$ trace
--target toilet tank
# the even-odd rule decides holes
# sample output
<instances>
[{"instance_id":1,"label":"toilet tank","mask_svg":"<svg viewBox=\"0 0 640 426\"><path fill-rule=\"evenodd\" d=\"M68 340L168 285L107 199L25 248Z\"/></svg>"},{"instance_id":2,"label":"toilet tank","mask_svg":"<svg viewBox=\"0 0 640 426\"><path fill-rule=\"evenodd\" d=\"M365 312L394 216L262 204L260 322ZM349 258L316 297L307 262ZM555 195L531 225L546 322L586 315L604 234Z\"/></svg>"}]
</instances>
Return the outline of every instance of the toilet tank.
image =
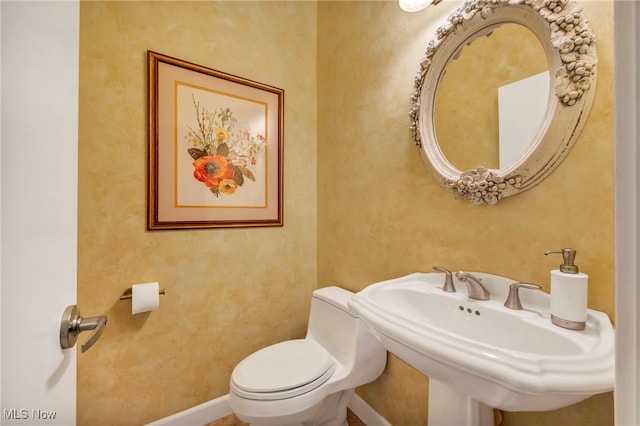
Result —
<instances>
[{"instance_id":1,"label":"toilet tank","mask_svg":"<svg viewBox=\"0 0 640 426\"><path fill-rule=\"evenodd\" d=\"M307 335L319 343L337 359L346 363L352 360L358 343L358 339L363 337L363 333L358 331L363 325L358 319L356 314L349 309L347 304L353 293L344 289L334 286L319 289L313 292ZM365 338L374 338L366 333Z\"/></svg>"}]
</instances>

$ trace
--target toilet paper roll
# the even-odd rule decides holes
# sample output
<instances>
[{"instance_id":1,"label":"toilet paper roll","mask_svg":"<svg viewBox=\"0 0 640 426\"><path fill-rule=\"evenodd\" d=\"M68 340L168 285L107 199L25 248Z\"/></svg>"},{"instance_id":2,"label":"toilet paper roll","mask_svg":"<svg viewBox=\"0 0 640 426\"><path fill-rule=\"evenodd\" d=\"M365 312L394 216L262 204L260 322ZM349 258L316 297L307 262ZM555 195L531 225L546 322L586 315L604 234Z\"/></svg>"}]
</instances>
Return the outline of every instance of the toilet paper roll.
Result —
<instances>
[{"instance_id":1,"label":"toilet paper roll","mask_svg":"<svg viewBox=\"0 0 640 426\"><path fill-rule=\"evenodd\" d=\"M159 306L159 282L149 282L151 283L135 284L132 287L132 314L136 314L150 311L157 310Z\"/></svg>"}]
</instances>

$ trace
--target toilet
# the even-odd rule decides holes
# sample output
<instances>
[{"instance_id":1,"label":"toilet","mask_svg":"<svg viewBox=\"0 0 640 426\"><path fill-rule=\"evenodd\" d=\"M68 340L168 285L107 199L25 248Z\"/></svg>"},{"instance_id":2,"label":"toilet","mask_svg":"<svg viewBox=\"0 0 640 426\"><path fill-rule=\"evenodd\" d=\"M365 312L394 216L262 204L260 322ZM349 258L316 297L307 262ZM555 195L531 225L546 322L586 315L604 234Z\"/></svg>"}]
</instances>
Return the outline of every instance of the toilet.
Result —
<instances>
[{"instance_id":1,"label":"toilet","mask_svg":"<svg viewBox=\"0 0 640 426\"><path fill-rule=\"evenodd\" d=\"M248 356L235 367L232 373L230 383L229 403L238 418L255 426L267 425L288 426L339 426L346 425L347 406L354 394L356 387L371 382L380 376L386 365L386 350L347 305L353 293L334 286L319 289L313 292L306 338L282 342L262 349Z\"/></svg>"}]
</instances>

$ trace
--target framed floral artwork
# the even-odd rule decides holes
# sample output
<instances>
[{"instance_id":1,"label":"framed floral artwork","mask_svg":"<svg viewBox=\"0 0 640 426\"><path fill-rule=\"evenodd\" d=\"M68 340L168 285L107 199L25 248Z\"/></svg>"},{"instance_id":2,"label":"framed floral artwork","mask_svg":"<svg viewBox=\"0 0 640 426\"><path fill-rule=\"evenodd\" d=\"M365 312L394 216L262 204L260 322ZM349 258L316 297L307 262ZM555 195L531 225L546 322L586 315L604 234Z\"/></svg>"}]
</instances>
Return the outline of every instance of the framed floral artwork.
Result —
<instances>
[{"instance_id":1,"label":"framed floral artwork","mask_svg":"<svg viewBox=\"0 0 640 426\"><path fill-rule=\"evenodd\" d=\"M148 230L234 227L283 226L283 116L284 90L157 53L148 50L149 153L148 170L148 215L147 226Z\"/></svg>"}]
</instances>

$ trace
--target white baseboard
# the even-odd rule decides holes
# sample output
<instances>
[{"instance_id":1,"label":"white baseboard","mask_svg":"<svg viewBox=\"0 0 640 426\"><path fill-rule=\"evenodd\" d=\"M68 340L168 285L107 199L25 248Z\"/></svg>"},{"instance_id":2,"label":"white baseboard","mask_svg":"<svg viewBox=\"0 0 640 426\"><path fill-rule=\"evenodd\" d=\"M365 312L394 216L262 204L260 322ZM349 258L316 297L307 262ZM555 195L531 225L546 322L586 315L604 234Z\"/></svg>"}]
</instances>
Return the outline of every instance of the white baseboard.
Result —
<instances>
[{"instance_id":1,"label":"white baseboard","mask_svg":"<svg viewBox=\"0 0 640 426\"><path fill-rule=\"evenodd\" d=\"M354 414L364 423L368 426L391 426L391 424L382 416L377 412L365 401L359 395L355 394L349 405L349 407Z\"/></svg>"},{"instance_id":2,"label":"white baseboard","mask_svg":"<svg viewBox=\"0 0 640 426\"><path fill-rule=\"evenodd\" d=\"M228 401L228 394L188 409L150 423L145 426L202 426L227 416L233 413Z\"/></svg>"},{"instance_id":3,"label":"white baseboard","mask_svg":"<svg viewBox=\"0 0 640 426\"><path fill-rule=\"evenodd\" d=\"M155 421L145 426L202 426L232 414L232 411L228 401L228 394L218 398L161 419ZM348 406L354 414L359 418L368 426L392 426L387 420L379 414L359 396L356 393Z\"/></svg>"}]
</instances>

